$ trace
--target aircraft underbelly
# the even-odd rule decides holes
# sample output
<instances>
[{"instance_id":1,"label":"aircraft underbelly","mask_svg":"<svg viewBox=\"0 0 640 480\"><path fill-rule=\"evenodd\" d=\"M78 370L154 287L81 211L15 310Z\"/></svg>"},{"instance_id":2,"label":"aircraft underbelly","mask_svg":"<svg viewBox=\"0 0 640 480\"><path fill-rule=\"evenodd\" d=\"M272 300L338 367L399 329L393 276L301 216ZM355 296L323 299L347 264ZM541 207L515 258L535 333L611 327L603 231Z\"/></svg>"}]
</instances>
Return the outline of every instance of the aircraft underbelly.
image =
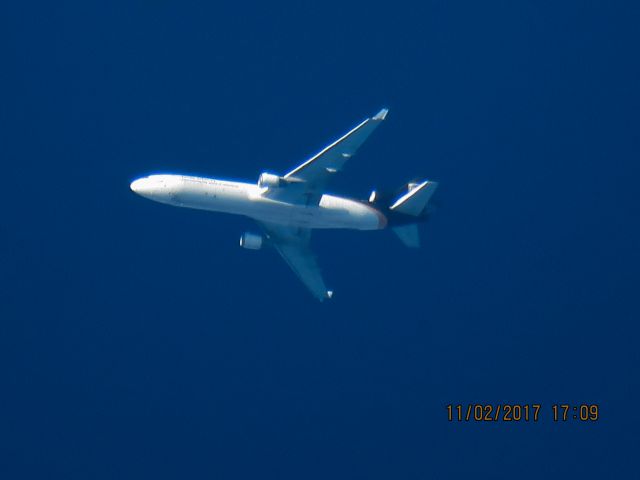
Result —
<instances>
[{"instance_id":1,"label":"aircraft underbelly","mask_svg":"<svg viewBox=\"0 0 640 480\"><path fill-rule=\"evenodd\" d=\"M180 187L172 190L170 203L182 207L244 215L259 221L312 229L348 229L373 230L381 228L380 214L373 208L356 201L324 194L318 205L303 205L277 201L261 195L259 189L251 185L232 182L224 183L206 184L190 182L184 182Z\"/></svg>"},{"instance_id":2,"label":"aircraft underbelly","mask_svg":"<svg viewBox=\"0 0 640 480\"><path fill-rule=\"evenodd\" d=\"M258 209L247 215L257 220L298 227L314 229L336 229L340 228L349 229L370 230L379 229L379 218L372 212L353 212L349 210L316 206L278 205L271 208Z\"/></svg>"}]
</instances>

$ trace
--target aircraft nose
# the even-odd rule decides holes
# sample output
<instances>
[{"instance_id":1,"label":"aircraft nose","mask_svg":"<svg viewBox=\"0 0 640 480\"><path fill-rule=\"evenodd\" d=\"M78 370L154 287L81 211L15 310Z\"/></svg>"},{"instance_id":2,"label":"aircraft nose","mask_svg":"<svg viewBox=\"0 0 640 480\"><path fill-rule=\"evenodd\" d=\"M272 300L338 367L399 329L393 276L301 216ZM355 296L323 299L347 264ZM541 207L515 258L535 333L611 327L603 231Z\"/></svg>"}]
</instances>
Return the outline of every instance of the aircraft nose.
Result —
<instances>
[{"instance_id":1,"label":"aircraft nose","mask_svg":"<svg viewBox=\"0 0 640 480\"><path fill-rule=\"evenodd\" d=\"M135 193L141 195L151 193L152 185L148 178L141 178L133 181L130 185L131 190Z\"/></svg>"}]
</instances>

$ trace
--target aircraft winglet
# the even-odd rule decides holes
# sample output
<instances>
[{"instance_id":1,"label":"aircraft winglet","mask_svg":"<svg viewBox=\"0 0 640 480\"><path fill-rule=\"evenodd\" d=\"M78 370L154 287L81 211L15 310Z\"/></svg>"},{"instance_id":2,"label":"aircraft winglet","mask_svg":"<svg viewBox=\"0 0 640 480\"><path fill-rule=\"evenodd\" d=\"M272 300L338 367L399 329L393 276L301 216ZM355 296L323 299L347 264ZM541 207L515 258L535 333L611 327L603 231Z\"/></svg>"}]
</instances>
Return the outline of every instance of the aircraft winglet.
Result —
<instances>
[{"instance_id":1,"label":"aircraft winglet","mask_svg":"<svg viewBox=\"0 0 640 480\"><path fill-rule=\"evenodd\" d=\"M384 108L378 112L373 118L372 116L372 120L383 120L385 119L387 115L389 110L386 108Z\"/></svg>"}]
</instances>

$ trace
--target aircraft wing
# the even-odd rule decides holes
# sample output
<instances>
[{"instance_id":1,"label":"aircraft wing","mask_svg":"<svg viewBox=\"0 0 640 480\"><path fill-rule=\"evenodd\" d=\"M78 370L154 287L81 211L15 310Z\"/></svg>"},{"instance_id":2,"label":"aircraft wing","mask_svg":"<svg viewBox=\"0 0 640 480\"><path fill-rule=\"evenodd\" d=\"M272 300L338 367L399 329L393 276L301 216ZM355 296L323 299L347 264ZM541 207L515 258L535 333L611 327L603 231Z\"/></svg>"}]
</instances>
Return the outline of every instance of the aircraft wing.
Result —
<instances>
[{"instance_id":1,"label":"aircraft wing","mask_svg":"<svg viewBox=\"0 0 640 480\"><path fill-rule=\"evenodd\" d=\"M374 116L365 120L343 136L326 147L306 161L288 173L284 177L287 181L283 187L275 189L271 192L267 192L268 196L279 200L310 205L318 204L322 196L325 186L332 175L340 171L348 159L352 157L358 149L375 129L386 117L388 110L384 108Z\"/></svg>"},{"instance_id":2,"label":"aircraft wing","mask_svg":"<svg viewBox=\"0 0 640 480\"><path fill-rule=\"evenodd\" d=\"M311 229L291 227L269 223L259 222L265 231L269 241L278 251L289 266L315 297L322 301L332 296L332 291L327 290L314 255L309 246Z\"/></svg>"}]
</instances>

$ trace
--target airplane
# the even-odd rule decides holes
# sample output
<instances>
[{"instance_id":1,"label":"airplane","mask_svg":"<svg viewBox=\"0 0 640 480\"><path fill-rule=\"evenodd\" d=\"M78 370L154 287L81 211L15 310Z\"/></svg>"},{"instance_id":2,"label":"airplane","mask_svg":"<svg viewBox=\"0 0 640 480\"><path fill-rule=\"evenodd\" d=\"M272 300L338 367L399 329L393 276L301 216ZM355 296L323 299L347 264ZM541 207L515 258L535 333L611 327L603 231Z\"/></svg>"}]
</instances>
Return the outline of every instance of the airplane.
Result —
<instances>
[{"instance_id":1,"label":"airplane","mask_svg":"<svg viewBox=\"0 0 640 480\"><path fill-rule=\"evenodd\" d=\"M256 184L175 174L150 175L134 180L130 185L131 190L142 197L173 206L242 215L252 218L262 227L263 233L244 232L240 238L240 247L251 250L258 250L265 246L274 247L312 294L320 301L331 298L334 292L326 287L315 257L310 247L311 232L315 229L340 229L377 230L390 227L407 247L416 248L420 245L417 223L426 220L428 203L439 183L428 180L410 182L403 186L396 198L373 191L366 202L325 193L325 187L387 116L388 109L382 109L374 116L366 119L347 133L295 168L284 175L267 172L261 174Z\"/></svg>"}]
</instances>

